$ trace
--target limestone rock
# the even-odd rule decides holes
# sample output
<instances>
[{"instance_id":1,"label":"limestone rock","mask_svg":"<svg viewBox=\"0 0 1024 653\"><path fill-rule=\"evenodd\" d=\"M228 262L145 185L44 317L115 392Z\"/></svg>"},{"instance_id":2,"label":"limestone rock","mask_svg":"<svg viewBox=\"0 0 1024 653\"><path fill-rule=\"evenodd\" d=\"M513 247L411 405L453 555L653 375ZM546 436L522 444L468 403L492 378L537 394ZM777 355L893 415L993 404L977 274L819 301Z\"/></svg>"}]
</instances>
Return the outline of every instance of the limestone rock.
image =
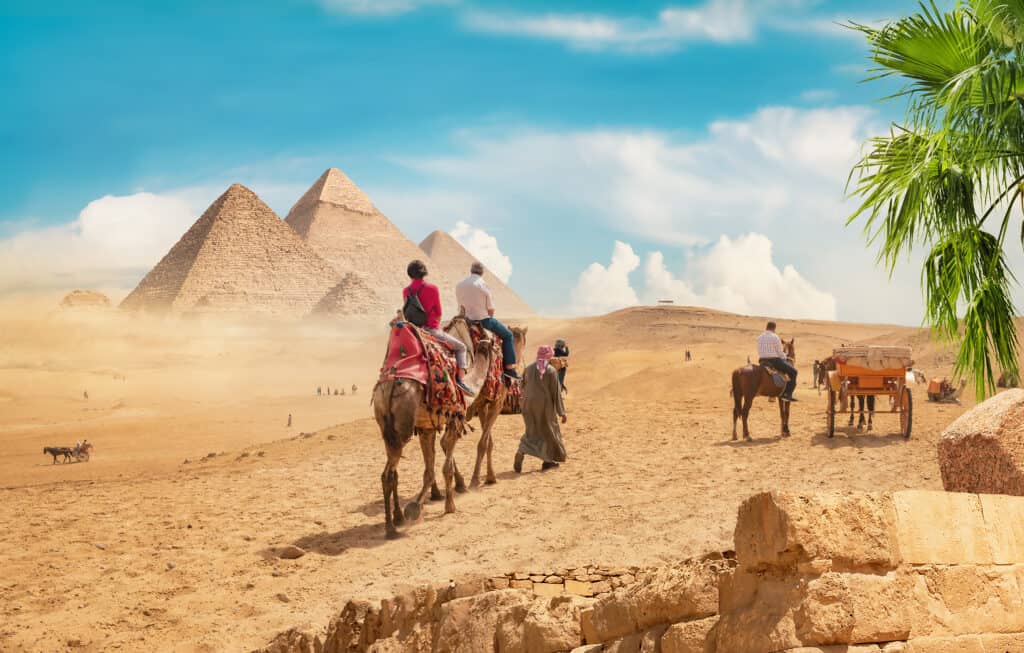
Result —
<instances>
[{"instance_id":1,"label":"limestone rock","mask_svg":"<svg viewBox=\"0 0 1024 653\"><path fill-rule=\"evenodd\" d=\"M133 310L187 312L231 312L258 313L286 317L300 317L306 315L336 281L337 272L307 245L252 191L239 184L233 184L217 199L123 301L120 307Z\"/></svg>"},{"instance_id":2,"label":"limestone rock","mask_svg":"<svg viewBox=\"0 0 1024 653\"><path fill-rule=\"evenodd\" d=\"M593 613L590 617L596 641L607 641L659 625L714 616L718 611L719 596L718 589L718 577L719 563L704 561L687 561L680 564L653 572L632 586L621 588L609 596L601 599L594 606Z\"/></svg>"},{"instance_id":3,"label":"limestone rock","mask_svg":"<svg viewBox=\"0 0 1024 653\"><path fill-rule=\"evenodd\" d=\"M938 446L939 462L944 488L948 491L1015 495L1024 497L1024 390L1013 389L1001 393L979 404L962 415L945 429Z\"/></svg>"},{"instance_id":4,"label":"limestone rock","mask_svg":"<svg viewBox=\"0 0 1024 653\"><path fill-rule=\"evenodd\" d=\"M891 501L882 494L856 494L822 493L810 497L787 493L770 492L754 495L740 506L735 533L736 554L743 566L749 568L785 567L816 560L828 561L833 568L856 568L872 566L888 569L895 566L898 553L894 542L895 516Z\"/></svg>"},{"instance_id":5,"label":"limestone rock","mask_svg":"<svg viewBox=\"0 0 1024 653\"><path fill-rule=\"evenodd\" d=\"M717 616L703 619L672 624L661 637L661 653L715 653L712 630L718 620Z\"/></svg>"},{"instance_id":6,"label":"limestone rock","mask_svg":"<svg viewBox=\"0 0 1024 653\"><path fill-rule=\"evenodd\" d=\"M510 589L493 591L476 596L452 600L441 606L439 619L440 623L436 633L434 650L438 653L457 653L463 651L493 651L498 629L499 621L505 613L520 609L528 609L533 600L528 593Z\"/></svg>"},{"instance_id":7,"label":"limestone rock","mask_svg":"<svg viewBox=\"0 0 1024 653\"><path fill-rule=\"evenodd\" d=\"M292 560L300 558L306 554L306 551L299 547L293 545L289 545L281 550L278 554L279 557L283 559Z\"/></svg>"}]
</instances>

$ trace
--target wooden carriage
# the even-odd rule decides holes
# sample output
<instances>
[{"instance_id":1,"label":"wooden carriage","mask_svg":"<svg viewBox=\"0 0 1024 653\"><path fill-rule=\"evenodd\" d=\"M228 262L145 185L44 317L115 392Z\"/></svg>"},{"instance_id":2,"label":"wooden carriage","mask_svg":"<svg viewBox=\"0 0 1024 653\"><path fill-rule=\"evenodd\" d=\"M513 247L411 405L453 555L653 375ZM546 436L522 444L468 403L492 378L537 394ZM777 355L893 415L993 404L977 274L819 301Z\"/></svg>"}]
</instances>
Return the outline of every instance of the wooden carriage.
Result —
<instances>
[{"instance_id":1,"label":"wooden carriage","mask_svg":"<svg viewBox=\"0 0 1024 653\"><path fill-rule=\"evenodd\" d=\"M913 366L910 347L898 346L850 346L834 349L832 359L836 369L829 371L829 393L827 409L827 436L834 437L838 397L842 395L850 399L860 396L890 397L890 410L874 412L887 412L899 415L900 431L904 438L909 438L911 433L913 408L911 390L906 385L906 371Z\"/></svg>"}]
</instances>

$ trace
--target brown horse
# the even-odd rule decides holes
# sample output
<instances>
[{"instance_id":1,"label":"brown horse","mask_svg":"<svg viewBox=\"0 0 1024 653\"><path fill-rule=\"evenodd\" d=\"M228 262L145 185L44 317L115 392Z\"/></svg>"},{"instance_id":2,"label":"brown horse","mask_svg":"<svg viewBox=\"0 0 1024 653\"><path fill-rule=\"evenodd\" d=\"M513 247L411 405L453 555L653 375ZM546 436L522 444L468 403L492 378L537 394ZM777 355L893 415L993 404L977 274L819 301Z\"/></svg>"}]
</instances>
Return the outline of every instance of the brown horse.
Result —
<instances>
[{"instance_id":1,"label":"brown horse","mask_svg":"<svg viewBox=\"0 0 1024 653\"><path fill-rule=\"evenodd\" d=\"M775 385L769 370L760 365L745 365L732 372L732 395L734 399L733 428L732 439L737 440L736 421L742 417L744 439L752 440L748 427L748 416L755 396L763 396L776 399L782 395L784 388ZM791 403L778 400L782 435L787 438L790 434L788 424ZM790 363L795 365L795 338L788 341L783 341L783 347Z\"/></svg>"}]
</instances>

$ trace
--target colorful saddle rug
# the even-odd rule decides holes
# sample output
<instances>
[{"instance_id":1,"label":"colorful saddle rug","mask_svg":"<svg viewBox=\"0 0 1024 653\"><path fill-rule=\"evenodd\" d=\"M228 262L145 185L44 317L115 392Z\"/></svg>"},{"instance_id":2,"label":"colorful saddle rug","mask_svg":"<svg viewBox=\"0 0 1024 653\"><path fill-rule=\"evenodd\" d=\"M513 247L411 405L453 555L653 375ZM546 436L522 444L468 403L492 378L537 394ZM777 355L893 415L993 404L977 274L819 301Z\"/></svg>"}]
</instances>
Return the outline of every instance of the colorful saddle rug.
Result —
<instances>
[{"instance_id":1,"label":"colorful saddle rug","mask_svg":"<svg viewBox=\"0 0 1024 653\"><path fill-rule=\"evenodd\" d=\"M422 384L426 390L424 399L425 405L435 425L440 428L454 421L464 421L466 410L465 398L456 385L456 362L453 354L444 344L406 321L393 324L384 365L380 370L379 382L397 379L409 379Z\"/></svg>"}]
</instances>

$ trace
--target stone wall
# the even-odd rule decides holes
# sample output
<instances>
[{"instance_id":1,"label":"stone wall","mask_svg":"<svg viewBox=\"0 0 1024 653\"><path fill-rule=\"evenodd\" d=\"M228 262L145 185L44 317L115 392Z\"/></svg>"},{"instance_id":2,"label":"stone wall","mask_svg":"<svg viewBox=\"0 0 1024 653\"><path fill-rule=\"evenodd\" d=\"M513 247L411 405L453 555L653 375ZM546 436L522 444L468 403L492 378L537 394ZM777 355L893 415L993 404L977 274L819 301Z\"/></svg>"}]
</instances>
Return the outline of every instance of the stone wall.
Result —
<instances>
[{"instance_id":1,"label":"stone wall","mask_svg":"<svg viewBox=\"0 0 1024 653\"><path fill-rule=\"evenodd\" d=\"M379 604L351 601L320 638L289 630L263 651L270 653L344 653L360 651L460 651L612 653L1024 653L1024 497L909 491L892 493L803 495L776 493L754 495L740 506L735 534L736 553L715 554L656 569L617 569L595 566L522 572L410 590ZM594 593L603 590L599 599L572 592Z\"/></svg>"}]
</instances>

